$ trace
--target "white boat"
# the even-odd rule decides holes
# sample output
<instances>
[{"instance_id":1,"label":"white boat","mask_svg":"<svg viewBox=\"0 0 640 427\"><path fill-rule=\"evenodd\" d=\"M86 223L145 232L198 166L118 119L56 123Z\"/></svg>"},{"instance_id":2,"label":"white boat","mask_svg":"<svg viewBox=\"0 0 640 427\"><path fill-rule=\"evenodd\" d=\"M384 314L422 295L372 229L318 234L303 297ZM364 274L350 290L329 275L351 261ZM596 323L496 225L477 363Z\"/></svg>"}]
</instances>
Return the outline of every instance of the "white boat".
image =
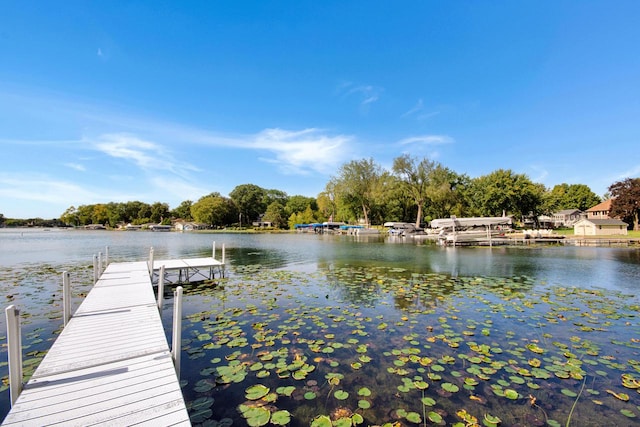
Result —
<instances>
[{"instance_id":1,"label":"white boat","mask_svg":"<svg viewBox=\"0 0 640 427\"><path fill-rule=\"evenodd\" d=\"M150 225L149 228L151 231L155 231L158 232L158 231L162 232L166 232L170 231L172 227L171 225L153 224L154 225Z\"/></svg>"},{"instance_id":2,"label":"white boat","mask_svg":"<svg viewBox=\"0 0 640 427\"><path fill-rule=\"evenodd\" d=\"M444 245L453 245L471 243L491 243L492 239L502 237L512 229L512 221L510 217L480 217L460 218L453 217L431 220L431 228L438 230L438 243Z\"/></svg>"},{"instance_id":3,"label":"white boat","mask_svg":"<svg viewBox=\"0 0 640 427\"><path fill-rule=\"evenodd\" d=\"M414 223L398 222L385 222L383 225L388 228L389 235L396 236L405 236L418 233L422 233L424 231L421 227L416 227Z\"/></svg>"}]
</instances>

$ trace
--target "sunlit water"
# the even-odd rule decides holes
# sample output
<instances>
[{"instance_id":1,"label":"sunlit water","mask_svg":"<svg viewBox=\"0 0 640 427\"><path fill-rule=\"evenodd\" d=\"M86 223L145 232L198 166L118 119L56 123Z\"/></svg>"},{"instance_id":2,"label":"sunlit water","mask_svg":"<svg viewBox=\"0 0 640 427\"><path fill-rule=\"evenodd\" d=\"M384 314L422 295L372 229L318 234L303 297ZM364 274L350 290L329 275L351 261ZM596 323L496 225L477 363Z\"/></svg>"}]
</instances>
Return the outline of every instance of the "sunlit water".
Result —
<instances>
[{"instance_id":1,"label":"sunlit water","mask_svg":"<svg viewBox=\"0 0 640 427\"><path fill-rule=\"evenodd\" d=\"M34 369L61 327L60 273L71 271L75 308L90 289L93 255L109 250L110 261L145 260L152 246L156 259L209 256L214 240L219 258L222 244L226 246L227 278L216 285L196 286L186 290L182 372L183 388L194 424L218 421L240 425L261 423L240 410L256 404L244 395L253 384L270 388L269 402L260 402L263 412L289 411L292 425L305 425L348 413L363 417L363 425L400 421L406 424L436 420L439 413L447 423L464 420L464 410L483 421L483 415L499 416L505 425L536 425L549 419L564 424L569 417L579 425L632 425L640 413L638 391L621 386L621 375L637 375L638 347L637 292L640 286L640 252L636 249L550 246L507 248L444 248L401 239L303 234L213 234L2 229L0 233L0 289L7 305L14 303L25 313L23 330L26 373ZM579 373L566 369L555 375L554 366L565 366L568 360L580 360ZM8 411L9 391L0 391L0 417ZM172 297L168 293L163 316L167 328L170 324ZM528 376L538 363L552 378ZM231 381L222 374L227 369L243 371ZM449 383L460 389L452 393L441 387ZM422 397L435 400L432 407L421 402ZM6 363L2 362L0 376L7 377ZM505 397L505 390L514 390L516 398ZM6 361L5 334L0 332ZM4 315L0 321L0 331L5 331ZM415 388L425 382L428 389Z\"/></svg>"}]
</instances>

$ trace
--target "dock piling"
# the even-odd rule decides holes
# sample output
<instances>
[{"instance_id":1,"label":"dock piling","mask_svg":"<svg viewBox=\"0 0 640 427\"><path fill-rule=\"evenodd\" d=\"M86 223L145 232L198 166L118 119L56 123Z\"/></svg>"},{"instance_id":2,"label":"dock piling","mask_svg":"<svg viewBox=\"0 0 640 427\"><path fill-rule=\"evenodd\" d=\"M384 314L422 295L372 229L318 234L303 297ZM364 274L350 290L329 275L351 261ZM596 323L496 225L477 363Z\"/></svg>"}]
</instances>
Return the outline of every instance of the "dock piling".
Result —
<instances>
[{"instance_id":1,"label":"dock piling","mask_svg":"<svg viewBox=\"0 0 640 427\"><path fill-rule=\"evenodd\" d=\"M94 255L93 258L93 284L95 285L98 280L99 275L98 270L98 262L97 255Z\"/></svg>"},{"instance_id":2,"label":"dock piling","mask_svg":"<svg viewBox=\"0 0 640 427\"><path fill-rule=\"evenodd\" d=\"M9 369L10 397L12 407L22 391L23 386L22 382L23 376L22 353L22 345L20 321L20 310L14 305L10 305L5 309L7 329L8 361Z\"/></svg>"},{"instance_id":3,"label":"dock piling","mask_svg":"<svg viewBox=\"0 0 640 427\"><path fill-rule=\"evenodd\" d=\"M165 267L163 264L160 268L158 284L157 291L157 302L158 308L161 312L162 310L163 303L164 287Z\"/></svg>"},{"instance_id":4,"label":"dock piling","mask_svg":"<svg viewBox=\"0 0 640 427\"><path fill-rule=\"evenodd\" d=\"M62 272L63 286L63 308L64 326L66 327L71 317L71 303L70 280L70 273L66 271Z\"/></svg>"},{"instance_id":5,"label":"dock piling","mask_svg":"<svg viewBox=\"0 0 640 427\"><path fill-rule=\"evenodd\" d=\"M149 256L148 267L150 276L153 282L154 261L154 250L152 246L150 249Z\"/></svg>"},{"instance_id":6,"label":"dock piling","mask_svg":"<svg viewBox=\"0 0 640 427\"><path fill-rule=\"evenodd\" d=\"M182 306L182 300L183 290L182 286L178 286L174 292L174 304L173 323L172 344L172 348L171 352L177 377L180 378L181 341Z\"/></svg>"}]
</instances>

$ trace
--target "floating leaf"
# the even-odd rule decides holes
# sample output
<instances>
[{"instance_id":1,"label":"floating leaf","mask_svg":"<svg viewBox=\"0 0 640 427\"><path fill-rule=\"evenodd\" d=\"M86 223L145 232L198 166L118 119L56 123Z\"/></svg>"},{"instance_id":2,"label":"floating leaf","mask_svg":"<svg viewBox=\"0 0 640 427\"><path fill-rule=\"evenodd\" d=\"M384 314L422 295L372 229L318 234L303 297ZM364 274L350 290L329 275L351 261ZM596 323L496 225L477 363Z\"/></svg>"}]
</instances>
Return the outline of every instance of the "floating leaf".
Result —
<instances>
[{"instance_id":1,"label":"floating leaf","mask_svg":"<svg viewBox=\"0 0 640 427\"><path fill-rule=\"evenodd\" d=\"M339 400L345 400L349 397L349 393L343 390L338 390L334 392L334 397Z\"/></svg>"},{"instance_id":2,"label":"floating leaf","mask_svg":"<svg viewBox=\"0 0 640 427\"><path fill-rule=\"evenodd\" d=\"M448 392L455 393L459 391L459 387L457 385L450 383L446 382L441 384L442 389L443 389Z\"/></svg>"},{"instance_id":3,"label":"floating leaf","mask_svg":"<svg viewBox=\"0 0 640 427\"><path fill-rule=\"evenodd\" d=\"M358 394L360 396L367 397L371 395L372 393L370 389L366 387L361 387L358 391L357 395Z\"/></svg>"},{"instance_id":4,"label":"floating leaf","mask_svg":"<svg viewBox=\"0 0 640 427\"><path fill-rule=\"evenodd\" d=\"M512 400L516 400L520 397L519 396L518 392L512 389L505 389L504 392L504 396Z\"/></svg>"},{"instance_id":5,"label":"floating leaf","mask_svg":"<svg viewBox=\"0 0 640 427\"><path fill-rule=\"evenodd\" d=\"M286 410L280 410L271 414L271 423L277 425L286 425L290 423L291 419L291 414Z\"/></svg>"},{"instance_id":6,"label":"floating leaf","mask_svg":"<svg viewBox=\"0 0 640 427\"><path fill-rule=\"evenodd\" d=\"M332 427L332 422L329 416L323 415L319 415L314 418L311 423L311 427Z\"/></svg>"},{"instance_id":7,"label":"floating leaf","mask_svg":"<svg viewBox=\"0 0 640 427\"><path fill-rule=\"evenodd\" d=\"M245 391L246 392L245 397L249 400L257 400L262 398L269 393L270 389L265 386L260 384L256 384L247 388Z\"/></svg>"},{"instance_id":8,"label":"floating leaf","mask_svg":"<svg viewBox=\"0 0 640 427\"><path fill-rule=\"evenodd\" d=\"M432 422L438 424L442 423L443 419L442 417L439 413L431 411L427 414L427 418Z\"/></svg>"},{"instance_id":9,"label":"floating leaf","mask_svg":"<svg viewBox=\"0 0 640 427\"><path fill-rule=\"evenodd\" d=\"M413 423L418 424L422 422L422 419L420 415L416 412L408 412L405 417L407 420L408 421Z\"/></svg>"}]
</instances>

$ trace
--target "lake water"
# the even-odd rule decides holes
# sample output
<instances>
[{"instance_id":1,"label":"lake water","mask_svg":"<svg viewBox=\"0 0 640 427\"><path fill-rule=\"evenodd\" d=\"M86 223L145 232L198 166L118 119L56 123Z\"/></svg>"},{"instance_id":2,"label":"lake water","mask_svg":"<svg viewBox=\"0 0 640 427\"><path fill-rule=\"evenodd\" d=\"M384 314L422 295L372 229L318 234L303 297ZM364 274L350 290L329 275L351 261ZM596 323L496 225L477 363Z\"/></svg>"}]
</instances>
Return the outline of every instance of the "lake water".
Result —
<instances>
[{"instance_id":1,"label":"lake water","mask_svg":"<svg viewBox=\"0 0 640 427\"><path fill-rule=\"evenodd\" d=\"M292 234L216 234L0 229L0 290L7 305L14 303L24 312L23 338L27 374L35 368L61 327L60 273L71 271L75 308L90 289L93 256L109 247L110 262L147 259L152 246L157 259L209 256L213 241L226 247L227 279L185 289L182 377L184 392L194 424L215 425L284 424L290 416L290 425L324 425L330 419L339 424L434 423L472 422L475 416L482 425L499 416L503 425L565 425L568 418L575 425L633 425L640 414L640 403L634 380L639 377L640 330L637 317L640 282L640 253L639 249L548 246L477 248L447 248L395 238ZM9 410L9 393L5 386L0 393L0 417ZM170 326L171 297L168 293L162 319ZM3 345L0 376L7 376L6 349ZM0 335L5 345L5 318L1 316Z\"/></svg>"}]
</instances>

